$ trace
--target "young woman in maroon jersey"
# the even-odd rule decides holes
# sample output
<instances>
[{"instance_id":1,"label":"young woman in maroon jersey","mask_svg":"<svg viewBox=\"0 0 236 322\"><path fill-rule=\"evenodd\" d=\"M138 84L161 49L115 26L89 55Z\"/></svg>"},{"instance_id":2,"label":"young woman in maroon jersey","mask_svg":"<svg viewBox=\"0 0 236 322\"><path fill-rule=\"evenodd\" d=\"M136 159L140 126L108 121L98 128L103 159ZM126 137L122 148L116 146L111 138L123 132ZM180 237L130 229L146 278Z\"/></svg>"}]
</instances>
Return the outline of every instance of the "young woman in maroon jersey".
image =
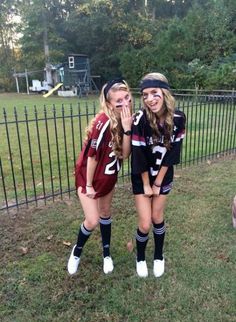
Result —
<instances>
[{"instance_id":1,"label":"young woman in maroon jersey","mask_svg":"<svg viewBox=\"0 0 236 322\"><path fill-rule=\"evenodd\" d=\"M138 227L136 235L137 258L136 263L136 269L138 276L143 277L148 276L148 270L145 258L145 251L148 240L148 236L151 225L153 225L154 245L155 245L153 270L154 276L159 277L164 273L164 265L163 248L165 232L164 211L168 194L172 188L173 174L173 165L180 163L180 154L182 141L185 131L185 117L184 113L175 109L175 101L170 92L170 88L167 80L165 76L159 73L148 73L142 80L140 84L142 97L144 108L138 111L135 116L132 127L132 153L131 168L132 172L131 176L136 208L138 215Z\"/></svg>"},{"instance_id":2,"label":"young woman in maroon jersey","mask_svg":"<svg viewBox=\"0 0 236 322\"><path fill-rule=\"evenodd\" d=\"M73 248L68 263L68 271L71 275L76 273L78 268L83 247L94 229L100 222L100 229L102 238L103 252L103 270L106 275L113 271L113 261L110 255L111 223L111 203L118 174L123 160L129 156L131 148L131 130L132 118L131 114L132 106L132 98L130 90L125 80L121 79L114 79L103 86L100 97L101 110L91 122L86 131L86 139L82 150L76 164L75 175L77 192L84 212L85 218L80 228L76 245Z\"/></svg>"}]
</instances>

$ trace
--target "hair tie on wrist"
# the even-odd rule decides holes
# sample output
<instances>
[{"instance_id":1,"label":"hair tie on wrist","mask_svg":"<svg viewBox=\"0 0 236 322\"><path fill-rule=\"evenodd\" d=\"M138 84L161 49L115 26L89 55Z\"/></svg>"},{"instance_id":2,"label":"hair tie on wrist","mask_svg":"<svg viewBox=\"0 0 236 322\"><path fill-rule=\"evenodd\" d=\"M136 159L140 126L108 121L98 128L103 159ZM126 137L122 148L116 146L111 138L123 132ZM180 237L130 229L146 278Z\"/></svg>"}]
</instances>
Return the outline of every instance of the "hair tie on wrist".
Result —
<instances>
[{"instance_id":1,"label":"hair tie on wrist","mask_svg":"<svg viewBox=\"0 0 236 322\"><path fill-rule=\"evenodd\" d=\"M154 184L153 182L154 186L158 187L159 188L162 186L160 185L159 185L154 182Z\"/></svg>"},{"instance_id":2,"label":"hair tie on wrist","mask_svg":"<svg viewBox=\"0 0 236 322\"><path fill-rule=\"evenodd\" d=\"M92 187L92 185L86 185L86 187Z\"/></svg>"}]
</instances>

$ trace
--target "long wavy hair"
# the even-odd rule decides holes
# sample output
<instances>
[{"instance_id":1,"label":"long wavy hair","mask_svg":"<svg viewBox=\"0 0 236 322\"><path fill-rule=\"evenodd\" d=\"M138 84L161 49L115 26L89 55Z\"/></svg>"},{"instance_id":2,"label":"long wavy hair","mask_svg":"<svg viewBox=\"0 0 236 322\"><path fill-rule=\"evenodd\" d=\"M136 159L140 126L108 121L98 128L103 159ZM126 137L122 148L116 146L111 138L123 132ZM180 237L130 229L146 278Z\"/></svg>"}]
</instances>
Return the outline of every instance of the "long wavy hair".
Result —
<instances>
[{"instance_id":1,"label":"long wavy hair","mask_svg":"<svg viewBox=\"0 0 236 322\"><path fill-rule=\"evenodd\" d=\"M143 101L144 107L146 111L147 117L150 125L153 131L153 143L155 146L163 134L164 140L164 146L168 149L170 149L171 145L170 140L171 140L171 136L173 129L173 124L175 105L175 100L171 93L168 89L161 88L163 95L164 99L163 104L164 110L163 112L164 122L162 130L163 132L161 135L160 130L160 126L159 128L160 120L158 114L151 111L145 103L144 99ZM148 79L155 80L159 80L167 83L168 85L168 81L167 79L163 74L159 73L150 73L145 75L142 79L142 81Z\"/></svg>"},{"instance_id":2,"label":"long wavy hair","mask_svg":"<svg viewBox=\"0 0 236 322\"><path fill-rule=\"evenodd\" d=\"M122 158L122 151L123 133L121 121L120 117L117 117L117 114L116 114L114 109L109 106L109 103L111 99L111 94L118 91L124 91L130 94L131 98L131 114L132 112L133 101L130 89L127 83L123 80L124 83L115 83L109 90L105 98L104 91L104 90L107 84L104 85L101 91L100 98L99 97L100 105L100 110L96 116L92 119L89 125L85 130L86 135L85 142L87 142L89 135L91 132L94 124L97 118L101 113L105 113L108 117L110 120L110 125L112 148L115 154L118 158Z\"/></svg>"}]
</instances>

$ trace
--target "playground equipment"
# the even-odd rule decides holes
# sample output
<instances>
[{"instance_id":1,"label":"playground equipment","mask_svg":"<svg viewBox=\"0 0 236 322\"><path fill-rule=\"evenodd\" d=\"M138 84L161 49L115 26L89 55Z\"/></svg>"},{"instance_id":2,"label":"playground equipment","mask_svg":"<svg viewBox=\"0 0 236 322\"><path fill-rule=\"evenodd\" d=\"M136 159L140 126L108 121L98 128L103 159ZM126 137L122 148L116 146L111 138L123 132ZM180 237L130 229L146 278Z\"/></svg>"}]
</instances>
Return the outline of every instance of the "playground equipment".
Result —
<instances>
[{"instance_id":1,"label":"playground equipment","mask_svg":"<svg viewBox=\"0 0 236 322\"><path fill-rule=\"evenodd\" d=\"M49 96L55 91L63 85L63 83L60 83L58 84L53 88L49 91L47 92L49 93L44 94L43 97L46 98Z\"/></svg>"},{"instance_id":2,"label":"playground equipment","mask_svg":"<svg viewBox=\"0 0 236 322\"><path fill-rule=\"evenodd\" d=\"M69 90L58 90L58 96L65 97L74 97L78 95L77 88L73 88Z\"/></svg>"},{"instance_id":3,"label":"playground equipment","mask_svg":"<svg viewBox=\"0 0 236 322\"><path fill-rule=\"evenodd\" d=\"M24 72L18 72L20 73L15 72L13 73L13 77L15 78L17 93L20 93L20 86L19 81L21 78L25 78L25 82L27 94L29 94L33 86L34 88L34 84L32 82L32 87L29 86L29 77L32 77L32 75L36 75L43 72L42 70L28 71L26 68ZM37 85L39 86L39 82Z\"/></svg>"},{"instance_id":4,"label":"playground equipment","mask_svg":"<svg viewBox=\"0 0 236 322\"><path fill-rule=\"evenodd\" d=\"M100 76L92 76L90 70L90 65L88 56L83 54L70 54L66 62L57 65L53 65L47 62L43 71L26 71L22 73L14 73L13 75L16 81L17 92L19 93L19 87L18 78L23 77L26 79L26 83L27 93L33 92L40 93L44 93L44 97L48 97L60 87L62 87L58 94L58 95L63 96L80 96L87 95L92 92L99 92L97 85L100 81ZM42 82L37 79L32 79L32 86L29 86L29 77L37 72L41 72L44 79Z\"/></svg>"},{"instance_id":5,"label":"playground equipment","mask_svg":"<svg viewBox=\"0 0 236 322\"><path fill-rule=\"evenodd\" d=\"M29 87L29 90L32 92L40 93L44 94L50 90L50 88L47 82L45 81L42 82L38 80L33 79L35 80L32 80L32 86Z\"/></svg>"},{"instance_id":6,"label":"playground equipment","mask_svg":"<svg viewBox=\"0 0 236 322\"><path fill-rule=\"evenodd\" d=\"M87 55L79 54L72 54L68 56L68 61L63 64L59 69L59 73L61 82L63 82L63 91L60 92L60 96L68 96L70 92L73 97L76 90L78 96L86 95L90 92L94 91L98 91L97 86L93 79L93 76L91 76L89 59ZM67 93L63 94L64 90Z\"/></svg>"}]
</instances>

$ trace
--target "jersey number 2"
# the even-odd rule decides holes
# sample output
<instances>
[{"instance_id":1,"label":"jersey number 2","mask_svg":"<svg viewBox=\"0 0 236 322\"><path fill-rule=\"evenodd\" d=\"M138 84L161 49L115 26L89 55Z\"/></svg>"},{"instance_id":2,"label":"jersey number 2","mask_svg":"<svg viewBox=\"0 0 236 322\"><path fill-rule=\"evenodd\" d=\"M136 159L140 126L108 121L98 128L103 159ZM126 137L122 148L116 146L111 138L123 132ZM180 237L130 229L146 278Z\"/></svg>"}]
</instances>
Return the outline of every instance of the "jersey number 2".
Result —
<instances>
[{"instance_id":1,"label":"jersey number 2","mask_svg":"<svg viewBox=\"0 0 236 322\"><path fill-rule=\"evenodd\" d=\"M119 172L120 168L119 160L116 157L115 159L106 165L105 170L105 174L110 175L114 174L115 172L115 170L112 170L112 168L115 164L116 162L117 172ZM111 158L115 156L115 154L113 150L109 155L110 158L111 156Z\"/></svg>"}]
</instances>

